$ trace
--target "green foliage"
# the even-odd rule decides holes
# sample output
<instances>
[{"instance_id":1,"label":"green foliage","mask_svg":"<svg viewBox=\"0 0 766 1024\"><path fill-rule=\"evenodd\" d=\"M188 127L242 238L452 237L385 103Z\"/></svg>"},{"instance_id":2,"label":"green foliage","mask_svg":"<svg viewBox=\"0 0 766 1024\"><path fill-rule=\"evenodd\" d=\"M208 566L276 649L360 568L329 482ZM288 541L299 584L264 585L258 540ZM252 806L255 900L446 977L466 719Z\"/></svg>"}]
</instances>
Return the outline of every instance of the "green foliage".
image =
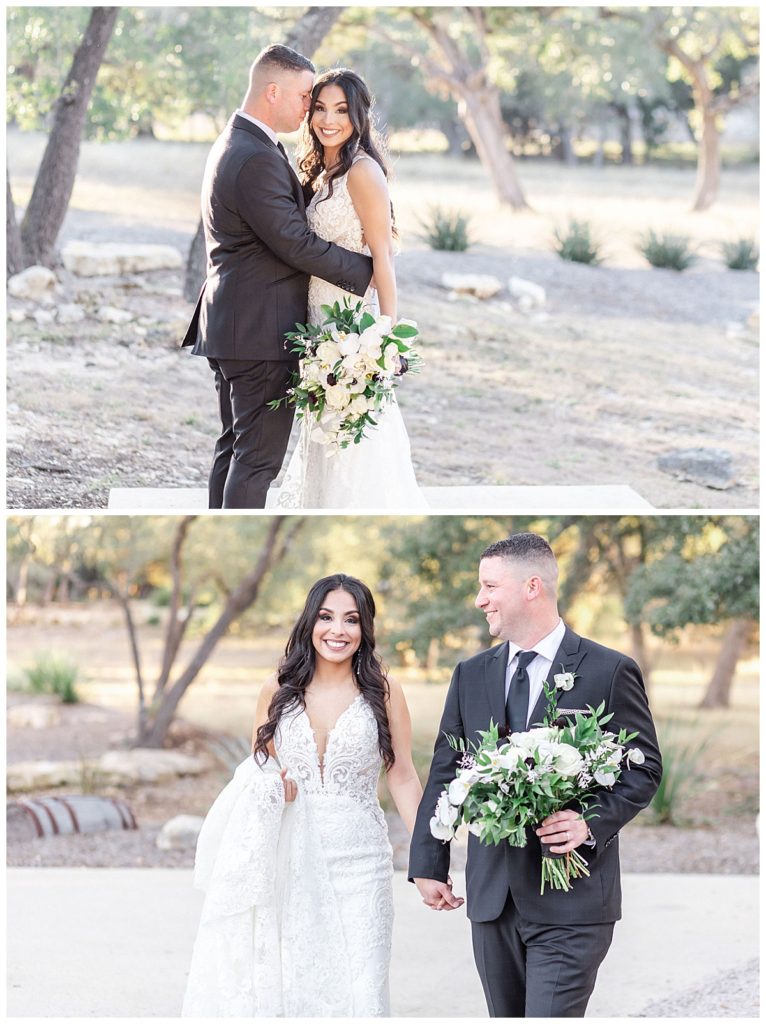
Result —
<instances>
[{"instance_id":1,"label":"green foliage","mask_svg":"<svg viewBox=\"0 0 766 1024\"><path fill-rule=\"evenodd\" d=\"M650 805L650 809L658 824L682 824L681 809L684 799L705 777L699 766L703 756L712 739L710 735L700 738L696 722L685 723L675 718L668 718L658 729L663 768L662 778Z\"/></svg>"},{"instance_id":2,"label":"green foliage","mask_svg":"<svg viewBox=\"0 0 766 1024\"><path fill-rule=\"evenodd\" d=\"M696 262L697 257L692 251L688 237L665 233L659 235L650 229L643 237L638 246L639 250L651 265L657 268L673 269L677 271L683 271Z\"/></svg>"},{"instance_id":3,"label":"green foliage","mask_svg":"<svg viewBox=\"0 0 766 1024\"><path fill-rule=\"evenodd\" d=\"M594 238L591 224L585 220L571 219L566 230L557 228L554 234L556 243L553 248L563 260L591 265L598 265L603 261L601 243Z\"/></svg>"},{"instance_id":4,"label":"green foliage","mask_svg":"<svg viewBox=\"0 0 766 1024\"><path fill-rule=\"evenodd\" d=\"M432 249L442 251L466 251L472 243L468 229L470 220L469 216L459 211L435 205L428 208L427 217L419 219L418 223L424 230L423 237Z\"/></svg>"},{"instance_id":5,"label":"green foliage","mask_svg":"<svg viewBox=\"0 0 766 1024\"><path fill-rule=\"evenodd\" d=\"M23 669L27 687L31 692L39 694L52 694L59 697L62 703L71 704L76 703L80 700L75 687L78 671L77 666L68 660L51 653L45 653L38 656L32 666Z\"/></svg>"},{"instance_id":6,"label":"green foliage","mask_svg":"<svg viewBox=\"0 0 766 1024\"><path fill-rule=\"evenodd\" d=\"M689 624L715 624L731 618L759 618L759 546L757 517L713 517L705 534L700 535L695 543L679 545L636 569L630 579L625 604L625 614L629 622L646 622L657 636L669 637Z\"/></svg>"},{"instance_id":7,"label":"green foliage","mask_svg":"<svg viewBox=\"0 0 766 1024\"><path fill-rule=\"evenodd\" d=\"M741 238L736 241L722 243L721 248L724 261L727 267L732 270L743 270L750 271L756 269L759 259L759 248L753 239Z\"/></svg>"}]
</instances>

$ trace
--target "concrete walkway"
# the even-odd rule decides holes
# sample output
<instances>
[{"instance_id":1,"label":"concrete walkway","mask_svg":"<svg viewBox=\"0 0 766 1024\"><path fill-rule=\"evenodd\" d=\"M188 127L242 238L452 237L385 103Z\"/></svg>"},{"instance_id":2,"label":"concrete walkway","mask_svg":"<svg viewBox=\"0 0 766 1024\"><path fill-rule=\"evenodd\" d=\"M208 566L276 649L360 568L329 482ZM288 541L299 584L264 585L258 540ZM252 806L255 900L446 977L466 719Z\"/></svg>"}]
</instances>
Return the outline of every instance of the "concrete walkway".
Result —
<instances>
[{"instance_id":1,"label":"concrete walkway","mask_svg":"<svg viewBox=\"0 0 766 1024\"><path fill-rule=\"evenodd\" d=\"M551 485L547 486L478 486L426 487L421 489L428 507L432 510L475 513L496 510L519 512L542 512L554 508L560 511L577 512L628 512L653 511L653 506L628 485L578 486ZM199 511L207 509L207 491L197 488L115 488L110 491L108 506L112 510L135 511ZM346 510L350 515L355 510Z\"/></svg>"},{"instance_id":2,"label":"concrete walkway","mask_svg":"<svg viewBox=\"0 0 766 1024\"><path fill-rule=\"evenodd\" d=\"M7 870L9 1017L170 1017L178 1015L203 895L191 888L191 871L162 869L57 869L15 868ZM699 984L722 970L739 967L758 955L758 877L748 876L654 875L624 876L624 919L616 926L614 943L601 970L588 1017L638 1016L648 1004ZM469 924L463 911L436 913L426 910L402 873L397 871L394 890L396 912L391 983L393 1016L486 1017L485 1005L472 960ZM455 872L455 891L464 893L464 877Z\"/></svg>"}]
</instances>

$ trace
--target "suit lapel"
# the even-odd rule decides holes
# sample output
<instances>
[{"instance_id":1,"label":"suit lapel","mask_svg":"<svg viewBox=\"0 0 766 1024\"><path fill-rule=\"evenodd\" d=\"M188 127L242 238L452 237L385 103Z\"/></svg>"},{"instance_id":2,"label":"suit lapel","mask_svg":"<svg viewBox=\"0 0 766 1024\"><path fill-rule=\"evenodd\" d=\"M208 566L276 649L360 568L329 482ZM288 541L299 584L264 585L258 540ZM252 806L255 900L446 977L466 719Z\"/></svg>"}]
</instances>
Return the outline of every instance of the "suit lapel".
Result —
<instances>
[{"instance_id":1,"label":"suit lapel","mask_svg":"<svg viewBox=\"0 0 766 1024\"><path fill-rule=\"evenodd\" d=\"M301 203L305 206L303 198L303 189L298 178L296 173L288 159L283 156L273 142L262 129L247 119L236 113L231 118L229 123L233 128L245 130L254 136L267 147L274 152L274 156L282 162L286 164L290 171L294 187L297 186L301 196Z\"/></svg>"},{"instance_id":2,"label":"suit lapel","mask_svg":"<svg viewBox=\"0 0 766 1024\"><path fill-rule=\"evenodd\" d=\"M581 638L566 626L564 636L552 663L547 682L552 685L554 675L561 673L575 673L585 653L582 647ZM529 719L528 725L542 722L546 706L545 694L543 689L535 705Z\"/></svg>"},{"instance_id":3,"label":"suit lapel","mask_svg":"<svg viewBox=\"0 0 766 1024\"><path fill-rule=\"evenodd\" d=\"M492 719L497 725L504 727L506 723L505 690L506 673L508 661L509 645L505 642L492 649L485 664L485 681L487 689Z\"/></svg>"}]
</instances>

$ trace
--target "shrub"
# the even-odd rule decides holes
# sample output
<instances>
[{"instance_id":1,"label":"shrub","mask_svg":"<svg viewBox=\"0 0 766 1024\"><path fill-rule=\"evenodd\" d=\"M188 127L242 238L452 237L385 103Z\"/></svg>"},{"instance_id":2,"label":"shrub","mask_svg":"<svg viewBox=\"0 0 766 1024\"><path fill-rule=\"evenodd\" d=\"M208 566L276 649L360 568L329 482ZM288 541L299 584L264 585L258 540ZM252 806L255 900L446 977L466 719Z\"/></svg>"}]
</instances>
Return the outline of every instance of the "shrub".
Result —
<instances>
[{"instance_id":1,"label":"shrub","mask_svg":"<svg viewBox=\"0 0 766 1024\"><path fill-rule=\"evenodd\" d=\"M663 775L659 786L651 802L650 807L658 823L679 824L680 805L688 792L704 778L699 768L699 762L711 740L710 736L699 738L698 721L686 723L687 739L680 733L685 723L670 717L659 730L659 742L663 764Z\"/></svg>"},{"instance_id":2,"label":"shrub","mask_svg":"<svg viewBox=\"0 0 766 1024\"><path fill-rule=\"evenodd\" d=\"M23 670L28 689L35 693L49 693L58 696L63 703L71 704L80 701L76 689L76 681L78 673L78 669L76 665L66 659L50 654L39 655L33 665Z\"/></svg>"},{"instance_id":3,"label":"shrub","mask_svg":"<svg viewBox=\"0 0 766 1024\"><path fill-rule=\"evenodd\" d=\"M666 268L682 271L696 262L697 257L691 249L688 237L668 234L658 235L651 229L643 238L638 247L640 251L651 265L658 268Z\"/></svg>"},{"instance_id":4,"label":"shrub","mask_svg":"<svg viewBox=\"0 0 766 1024\"><path fill-rule=\"evenodd\" d=\"M721 249L724 261L727 267L732 270L753 270L757 267L759 259L759 250L753 239L741 238L734 242L722 242Z\"/></svg>"},{"instance_id":5,"label":"shrub","mask_svg":"<svg viewBox=\"0 0 766 1024\"><path fill-rule=\"evenodd\" d=\"M466 251L472 243L469 236L468 227L470 218L459 211L443 208L439 206L433 206L428 209L428 218L419 220L420 225L424 230L424 237L432 249L446 251Z\"/></svg>"},{"instance_id":6,"label":"shrub","mask_svg":"<svg viewBox=\"0 0 766 1024\"><path fill-rule=\"evenodd\" d=\"M587 221L571 219L566 230L557 227L554 233L555 242L554 249L562 259L572 262L581 263L589 265L597 265L603 262L602 244L594 238L591 224Z\"/></svg>"}]
</instances>

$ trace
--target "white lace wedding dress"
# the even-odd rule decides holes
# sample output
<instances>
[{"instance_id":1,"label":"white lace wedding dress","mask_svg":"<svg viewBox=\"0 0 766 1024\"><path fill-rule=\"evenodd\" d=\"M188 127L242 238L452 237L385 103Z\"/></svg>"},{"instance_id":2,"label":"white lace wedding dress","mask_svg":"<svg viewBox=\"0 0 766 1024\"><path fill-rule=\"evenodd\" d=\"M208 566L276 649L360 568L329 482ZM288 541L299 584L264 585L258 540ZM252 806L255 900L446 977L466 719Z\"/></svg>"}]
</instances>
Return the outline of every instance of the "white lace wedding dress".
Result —
<instances>
[{"instance_id":1,"label":"white lace wedding dress","mask_svg":"<svg viewBox=\"0 0 766 1024\"><path fill-rule=\"evenodd\" d=\"M402 508L426 508L426 502L418 486L411 460L409 437L395 396L377 418L379 424L358 444L352 444L328 457L324 446L310 440L306 419L302 421L300 435L277 498L267 501L267 507L298 508ZM364 242L362 226L348 191L346 175L333 180L333 194L328 198L329 186L324 185L315 193L307 210L308 224L316 234L351 251L370 254ZM308 322L319 324L325 319L320 307L348 298L355 304L360 298L314 276L310 281L308 297ZM375 289L368 289L363 299L366 308L377 315L379 311ZM372 159L365 154L358 154L355 159Z\"/></svg>"},{"instance_id":2,"label":"white lace wedding dress","mask_svg":"<svg viewBox=\"0 0 766 1024\"><path fill-rule=\"evenodd\" d=\"M381 763L376 718L361 693L341 714L329 735L322 764L308 716L302 708L283 716L274 739L278 760L297 783L297 800L285 805L279 769L271 759L261 768L249 756L214 803L200 833L195 864L195 884L207 891L181 1015L188 1017L377 1017L390 1015L388 981L393 914L392 855L384 816L376 795Z\"/></svg>"}]
</instances>

